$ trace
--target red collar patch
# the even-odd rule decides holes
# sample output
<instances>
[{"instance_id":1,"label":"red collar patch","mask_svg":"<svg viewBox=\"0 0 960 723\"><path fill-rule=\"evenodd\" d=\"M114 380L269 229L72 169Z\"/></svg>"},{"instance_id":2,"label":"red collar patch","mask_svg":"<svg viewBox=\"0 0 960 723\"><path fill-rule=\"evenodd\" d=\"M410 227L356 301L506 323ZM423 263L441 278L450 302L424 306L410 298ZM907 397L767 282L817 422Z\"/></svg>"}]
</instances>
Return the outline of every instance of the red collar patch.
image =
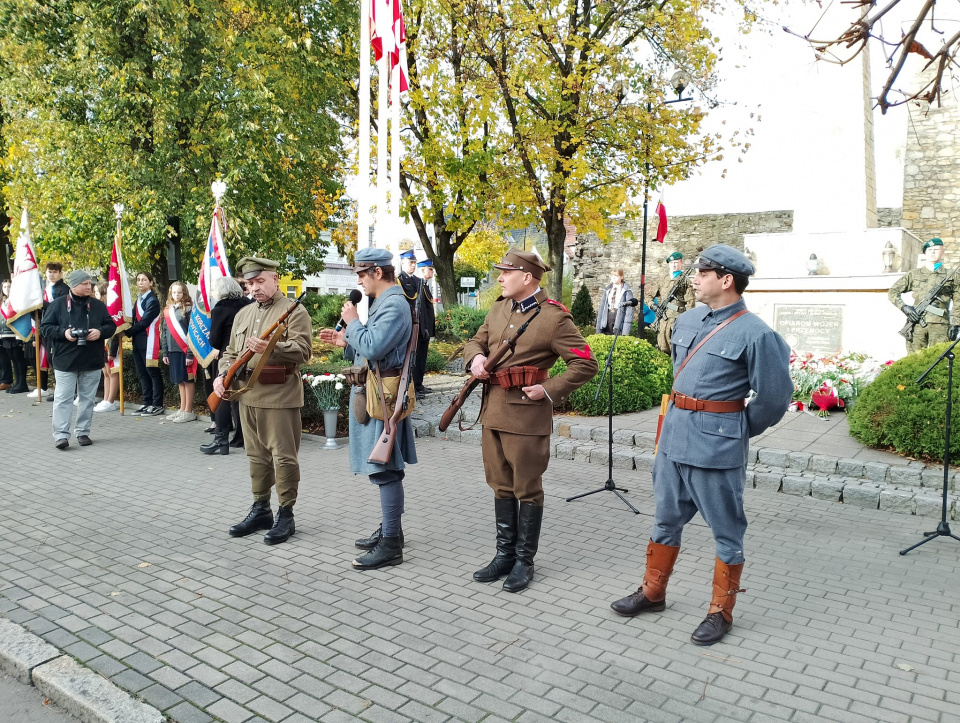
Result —
<instances>
[{"instance_id":1,"label":"red collar patch","mask_svg":"<svg viewBox=\"0 0 960 723\"><path fill-rule=\"evenodd\" d=\"M591 350L589 344L585 343L584 349L570 348L571 352L581 358L585 359L589 359L591 356Z\"/></svg>"}]
</instances>

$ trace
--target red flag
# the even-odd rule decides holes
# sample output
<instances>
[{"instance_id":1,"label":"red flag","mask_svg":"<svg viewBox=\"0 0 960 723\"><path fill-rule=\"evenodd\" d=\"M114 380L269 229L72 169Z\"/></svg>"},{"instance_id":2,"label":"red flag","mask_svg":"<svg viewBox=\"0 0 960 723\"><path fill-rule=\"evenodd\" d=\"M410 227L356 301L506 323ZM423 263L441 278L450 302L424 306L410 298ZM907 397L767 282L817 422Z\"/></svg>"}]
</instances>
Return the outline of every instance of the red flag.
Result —
<instances>
[{"instance_id":1,"label":"red flag","mask_svg":"<svg viewBox=\"0 0 960 723\"><path fill-rule=\"evenodd\" d=\"M665 208L662 202L658 202L657 210L656 211L658 218L658 223L656 235L656 240L660 243L664 243L664 241L668 231L667 216Z\"/></svg>"},{"instance_id":2,"label":"red flag","mask_svg":"<svg viewBox=\"0 0 960 723\"><path fill-rule=\"evenodd\" d=\"M394 67L400 64L399 77L399 89L401 93L408 92L406 48L405 46L406 40L405 24L402 12L401 0L392 0L393 31L394 37L394 49L391 55L390 63L391 75Z\"/></svg>"},{"instance_id":3,"label":"red flag","mask_svg":"<svg viewBox=\"0 0 960 723\"><path fill-rule=\"evenodd\" d=\"M400 0L371 0L370 10L371 42L376 60L379 61L386 51L389 56L389 67L392 80L392 71L399 63L400 67L399 78L400 93L408 92L406 49L405 44L406 40L405 25Z\"/></svg>"}]
</instances>

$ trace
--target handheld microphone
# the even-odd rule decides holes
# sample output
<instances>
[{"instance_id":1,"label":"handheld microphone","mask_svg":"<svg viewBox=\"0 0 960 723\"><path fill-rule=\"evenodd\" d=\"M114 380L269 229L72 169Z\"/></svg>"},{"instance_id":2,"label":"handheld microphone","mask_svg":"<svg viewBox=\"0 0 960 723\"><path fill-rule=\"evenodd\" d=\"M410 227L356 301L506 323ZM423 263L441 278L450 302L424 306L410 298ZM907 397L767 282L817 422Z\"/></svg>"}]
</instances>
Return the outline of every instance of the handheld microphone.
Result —
<instances>
[{"instance_id":1,"label":"handheld microphone","mask_svg":"<svg viewBox=\"0 0 960 723\"><path fill-rule=\"evenodd\" d=\"M623 301L619 306L619 308L634 307L638 306L639 302L637 298L634 297Z\"/></svg>"},{"instance_id":2,"label":"handheld microphone","mask_svg":"<svg viewBox=\"0 0 960 723\"><path fill-rule=\"evenodd\" d=\"M349 294L349 301L355 306L362 300L362 292L358 289L352 289ZM341 317L336 326L334 331L340 332L346 325L342 317Z\"/></svg>"}]
</instances>

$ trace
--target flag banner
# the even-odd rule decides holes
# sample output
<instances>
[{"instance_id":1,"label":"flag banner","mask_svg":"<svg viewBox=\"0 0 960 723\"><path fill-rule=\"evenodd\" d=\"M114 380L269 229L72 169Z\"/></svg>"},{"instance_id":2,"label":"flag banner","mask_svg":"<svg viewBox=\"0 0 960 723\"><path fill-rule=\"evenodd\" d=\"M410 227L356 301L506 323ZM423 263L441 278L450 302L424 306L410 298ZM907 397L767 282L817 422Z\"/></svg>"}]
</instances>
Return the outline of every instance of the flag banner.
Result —
<instances>
[{"instance_id":1,"label":"flag banner","mask_svg":"<svg viewBox=\"0 0 960 723\"><path fill-rule=\"evenodd\" d=\"M658 223L656 235L656 239L659 243L663 243L668 232L667 216L665 208L661 200L658 204L656 211L658 218Z\"/></svg>"},{"instance_id":2,"label":"flag banner","mask_svg":"<svg viewBox=\"0 0 960 723\"><path fill-rule=\"evenodd\" d=\"M159 357L161 344L160 333L160 324L161 318L159 315L149 326L147 330L146 361L146 366L151 367L155 367L159 365ZM139 321L145 314L145 310L140 299L138 299L135 308L134 320Z\"/></svg>"},{"instance_id":3,"label":"flag banner","mask_svg":"<svg viewBox=\"0 0 960 723\"><path fill-rule=\"evenodd\" d=\"M34 333L33 324L30 315L33 311L42 308L44 296L32 240L28 210L25 205L22 212L20 232L17 242L14 267L9 296L0 309L0 313L19 339L25 342L30 340Z\"/></svg>"},{"instance_id":4,"label":"flag banner","mask_svg":"<svg viewBox=\"0 0 960 723\"><path fill-rule=\"evenodd\" d=\"M402 10L401 0L392 0L393 12L392 11L393 23L394 49L390 59L391 81L393 69L398 65L400 66L399 75L399 89L402 94L408 91L406 46L406 38L405 25Z\"/></svg>"},{"instance_id":5,"label":"flag banner","mask_svg":"<svg viewBox=\"0 0 960 723\"><path fill-rule=\"evenodd\" d=\"M108 276L108 288L106 301L108 312L117 327L116 334L120 334L131 325L133 304L128 275L127 275L121 249L121 233L118 227L113 246Z\"/></svg>"},{"instance_id":6,"label":"flag banner","mask_svg":"<svg viewBox=\"0 0 960 723\"><path fill-rule=\"evenodd\" d=\"M187 336L187 340L197 362L205 368L216 358L216 350L210 345L211 313L216 301L213 297L213 284L218 278L231 277L224 242L223 209L218 205L214 210L206 247L201 265L197 287L197 298L191 314Z\"/></svg>"},{"instance_id":7,"label":"flag banner","mask_svg":"<svg viewBox=\"0 0 960 723\"><path fill-rule=\"evenodd\" d=\"M389 67L391 82L393 69L400 64L399 85L401 94L408 91L405 24L400 0L371 0L370 7L371 45L374 51L375 58L378 62L386 52L389 57Z\"/></svg>"},{"instance_id":8,"label":"flag banner","mask_svg":"<svg viewBox=\"0 0 960 723\"><path fill-rule=\"evenodd\" d=\"M197 360L189 346L187 336L177 319L172 306L168 306L164 309L163 316L170 336L187 358L186 365L189 380L195 380L198 367Z\"/></svg>"}]
</instances>

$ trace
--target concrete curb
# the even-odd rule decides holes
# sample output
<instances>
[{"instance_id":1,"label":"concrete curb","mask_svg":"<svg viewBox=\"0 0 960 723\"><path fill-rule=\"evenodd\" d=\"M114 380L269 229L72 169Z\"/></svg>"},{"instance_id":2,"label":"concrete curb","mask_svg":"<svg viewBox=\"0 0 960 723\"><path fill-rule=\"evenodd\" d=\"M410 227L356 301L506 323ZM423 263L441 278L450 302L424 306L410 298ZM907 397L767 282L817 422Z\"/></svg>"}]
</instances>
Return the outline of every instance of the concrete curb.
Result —
<instances>
[{"instance_id":1,"label":"concrete curb","mask_svg":"<svg viewBox=\"0 0 960 723\"><path fill-rule=\"evenodd\" d=\"M23 683L35 685L42 694L64 710L85 723L163 723L167 720L160 711L137 700L94 671L84 667L35 635L9 620L0 619L0 668L14 676Z\"/></svg>"}]
</instances>

